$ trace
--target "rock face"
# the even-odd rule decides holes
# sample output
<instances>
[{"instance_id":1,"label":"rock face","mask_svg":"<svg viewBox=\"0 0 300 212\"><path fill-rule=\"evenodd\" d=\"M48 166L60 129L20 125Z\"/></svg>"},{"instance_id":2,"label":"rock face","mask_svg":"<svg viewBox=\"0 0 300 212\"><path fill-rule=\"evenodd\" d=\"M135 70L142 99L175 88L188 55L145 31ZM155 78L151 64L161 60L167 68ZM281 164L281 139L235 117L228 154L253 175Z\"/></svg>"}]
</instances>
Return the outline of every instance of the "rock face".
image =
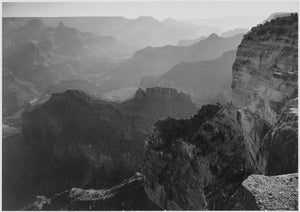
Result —
<instances>
[{"instance_id":1,"label":"rock face","mask_svg":"<svg viewBox=\"0 0 300 212\"><path fill-rule=\"evenodd\" d=\"M233 102L239 109L246 106L258 109L262 118L266 119L269 123L274 124L274 113L278 114L280 107L289 97L295 93L297 88L298 64L298 15L279 18L267 23L253 28L244 38L238 48L236 59L233 65L233 70L232 96Z\"/></svg>"},{"instance_id":2,"label":"rock face","mask_svg":"<svg viewBox=\"0 0 300 212\"><path fill-rule=\"evenodd\" d=\"M215 103L217 102L221 103L225 103L229 101L231 96L232 68L232 65L235 59L236 53L235 49L230 51L226 52L220 58L213 60L194 62L184 62L177 65L172 68L166 73L162 75L158 76L151 76L143 77L140 83L140 87L144 88L149 87L154 87L158 86L163 87L168 87L175 88L191 95L193 99L193 101L200 105Z\"/></svg>"},{"instance_id":3,"label":"rock face","mask_svg":"<svg viewBox=\"0 0 300 212\"><path fill-rule=\"evenodd\" d=\"M246 177L254 173L269 175L277 175L297 172L298 162L298 117L297 113L298 39L298 17L296 13L292 15L275 19L253 28L244 38L237 51L237 56L233 66L232 102L223 107L207 105L202 107L198 114L189 120L179 120L169 119L156 123L155 128L146 141L145 156L142 172L145 180L145 189L149 198L163 209L225 209L229 203L230 196L234 194L236 190ZM275 180L283 177L255 177L251 176L242 186L242 194L236 193L243 203L245 208L264 209L271 209L272 201L267 200L261 204L254 199L263 198L264 192L259 198L256 193L248 194L252 187L244 187L251 184L252 179L261 179L261 189L256 192L263 192L268 188L268 182L276 184ZM288 184L282 184L280 179L278 185L274 185L274 197L288 201L288 208L283 205L281 200L273 204L274 209L295 209L297 202L296 188L297 178L288 176L291 180L291 188ZM289 196L285 198L281 191L281 187ZM238 205L240 200L234 200L234 204ZM243 198L244 192L247 196Z\"/></svg>"},{"instance_id":4,"label":"rock face","mask_svg":"<svg viewBox=\"0 0 300 212\"><path fill-rule=\"evenodd\" d=\"M206 105L201 108L197 115L190 119L186 120L167 119L156 123L153 131L146 142L144 161L142 172L145 180L145 190L151 200L164 209L178 210L215 209L222 209L227 200L247 175L251 171L247 159L247 152L242 132L239 126L236 122L229 105L222 107L219 105Z\"/></svg>"},{"instance_id":5,"label":"rock face","mask_svg":"<svg viewBox=\"0 0 300 212\"><path fill-rule=\"evenodd\" d=\"M4 201L4 208L14 207L18 203L9 202L14 200L21 202L22 198L27 198L33 195L52 195L57 192L75 187L86 188L101 188L113 185L130 176L140 169L142 161L144 141L153 124L160 119L168 116L180 118L189 117L197 110L190 97L173 89L161 88L152 88L145 91L139 89L134 98L122 103L114 103L103 101L79 91L69 90L63 93L54 94L44 104L35 106L32 110L24 114L22 124L22 134L15 142L12 137L9 141L3 141L5 154L3 158L3 182L5 183L4 192L10 193ZM24 176L22 180L17 176ZM20 156L23 160L19 161ZM25 189L16 189L21 187Z\"/></svg>"},{"instance_id":6,"label":"rock face","mask_svg":"<svg viewBox=\"0 0 300 212\"><path fill-rule=\"evenodd\" d=\"M283 210L298 210L298 174L289 174L287 175L269 176L257 175L251 175L245 180L232 197L230 201L231 207L226 209L241 210L272 210L276 211Z\"/></svg>"},{"instance_id":7,"label":"rock face","mask_svg":"<svg viewBox=\"0 0 300 212\"><path fill-rule=\"evenodd\" d=\"M298 14L292 14L292 15L271 20L271 21L253 28L244 38L237 51L237 57L233 65L233 72L232 95L233 104L239 109L237 116L242 127L251 153L251 157L259 173L270 174L283 174L297 172L297 143L295 137L297 137L297 123L296 104L293 114L289 108L284 112L285 105L292 99L297 97L298 80ZM289 142L284 139L288 134L290 137ZM282 168L270 168L270 166L279 166ZM291 114L287 119L285 114ZM280 150L277 155L275 150ZM290 159L289 165L285 164ZM294 119L290 116L296 116Z\"/></svg>"},{"instance_id":8,"label":"rock face","mask_svg":"<svg viewBox=\"0 0 300 212\"><path fill-rule=\"evenodd\" d=\"M298 98L289 101L282 111L277 122L266 135L262 141L262 144L259 151L261 162L262 172L269 175L284 174L289 173L298 172Z\"/></svg>"},{"instance_id":9,"label":"rock face","mask_svg":"<svg viewBox=\"0 0 300 212\"><path fill-rule=\"evenodd\" d=\"M37 196L34 201L21 210L160 210L153 202L151 202L148 198L143 188L142 180L142 176L140 173L136 173L134 176L111 188L107 189L96 190L90 189L86 190L78 188L73 188L64 192L54 195L51 199L41 196Z\"/></svg>"}]
</instances>

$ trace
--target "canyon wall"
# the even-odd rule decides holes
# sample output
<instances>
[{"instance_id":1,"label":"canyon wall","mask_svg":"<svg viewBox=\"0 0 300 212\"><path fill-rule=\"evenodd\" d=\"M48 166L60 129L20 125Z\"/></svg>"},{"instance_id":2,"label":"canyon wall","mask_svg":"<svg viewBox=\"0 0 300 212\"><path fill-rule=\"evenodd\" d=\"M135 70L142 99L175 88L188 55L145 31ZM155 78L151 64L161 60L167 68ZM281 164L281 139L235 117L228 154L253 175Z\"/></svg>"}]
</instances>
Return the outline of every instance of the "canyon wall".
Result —
<instances>
[{"instance_id":1,"label":"canyon wall","mask_svg":"<svg viewBox=\"0 0 300 212\"><path fill-rule=\"evenodd\" d=\"M73 187L98 189L112 186L139 171L142 163L144 142L153 124L161 118L170 116L171 117L184 118L192 116L198 110L188 95L178 92L174 89L162 88L153 88L145 90L138 90L133 98L123 103L117 103L107 102L86 94L82 91L68 90L66 92L53 94L48 101L35 107L23 115L22 126L22 133L9 138L3 141L3 180L4 184L3 191L5 193L4 208L18 209L17 203L22 203L32 196L37 195L51 195Z\"/></svg>"},{"instance_id":2,"label":"canyon wall","mask_svg":"<svg viewBox=\"0 0 300 212\"><path fill-rule=\"evenodd\" d=\"M298 122L297 96L298 76L298 14L291 14L290 16L277 18L251 29L249 33L245 35L237 51L237 56L233 66L232 101L225 105L205 105L192 119L178 120L168 119L157 123L146 141L144 162L142 170L145 182L145 190L149 198L163 209L199 209L224 209L232 195L236 194L242 183L251 173L256 173L268 175L277 175L297 172L298 162ZM282 209L282 206L274 205L273 209Z\"/></svg>"}]
</instances>

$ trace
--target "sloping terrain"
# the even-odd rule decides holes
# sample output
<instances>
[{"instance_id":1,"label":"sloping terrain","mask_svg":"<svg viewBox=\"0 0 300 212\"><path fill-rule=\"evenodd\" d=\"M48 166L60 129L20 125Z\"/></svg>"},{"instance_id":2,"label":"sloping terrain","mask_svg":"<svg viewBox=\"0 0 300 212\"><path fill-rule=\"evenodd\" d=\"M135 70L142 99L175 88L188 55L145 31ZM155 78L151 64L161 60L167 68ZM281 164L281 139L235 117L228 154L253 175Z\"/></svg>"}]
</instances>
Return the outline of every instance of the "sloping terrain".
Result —
<instances>
[{"instance_id":1,"label":"sloping terrain","mask_svg":"<svg viewBox=\"0 0 300 212\"><path fill-rule=\"evenodd\" d=\"M22 126L22 133L3 140L3 194L3 209L20 209L30 197L37 195L51 196L54 194L73 187L98 189L112 186L140 170L143 156L144 141L152 126L158 120L167 116L180 118L192 116L196 108L187 94L179 93L174 89L162 88L152 88L145 91L139 89L133 98L122 103L114 103L103 101L79 91L71 90L61 93L53 94L48 101L35 107L23 115Z\"/></svg>"}]
</instances>

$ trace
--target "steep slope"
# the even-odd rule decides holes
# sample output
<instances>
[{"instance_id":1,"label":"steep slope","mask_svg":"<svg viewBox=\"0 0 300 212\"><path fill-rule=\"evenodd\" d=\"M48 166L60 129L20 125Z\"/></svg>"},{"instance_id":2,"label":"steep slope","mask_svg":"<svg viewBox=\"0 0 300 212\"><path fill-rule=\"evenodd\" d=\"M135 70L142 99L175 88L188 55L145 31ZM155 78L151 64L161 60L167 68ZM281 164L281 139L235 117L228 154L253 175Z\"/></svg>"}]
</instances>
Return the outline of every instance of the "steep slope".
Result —
<instances>
[{"instance_id":1,"label":"steep slope","mask_svg":"<svg viewBox=\"0 0 300 212\"><path fill-rule=\"evenodd\" d=\"M253 149L252 157L255 162L259 158L259 160L265 160L260 157L262 153L259 153L260 146L265 144L266 140L262 141L265 135L272 126L281 125L279 117L285 105L292 99L297 97L298 83L298 14L293 14L289 16L278 18L259 26L255 27L246 35L238 49L237 56L233 66L232 101L239 109L240 124L242 125L244 133L249 142L249 148ZM272 174L284 174L297 171L297 169L289 170L291 172L280 171L277 168L277 172ZM258 168L263 173L268 174L263 165L259 163ZM279 161L285 160L286 154L280 154ZM297 156L290 163L297 163ZM258 123L266 129L261 131L262 127L258 127ZM280 143L284 145L284 141L277 141L276 143ZM291 141L294 146L298 142ZM284 147L280 144L279 149ZM297 151L296 145L293 150ZM286 123L287 119L282 123Z\"/></svg>"},{"instance_id":2,"label":"steep slope","mask_svg":"<svg viewBox=\"0 0 300 212\"><path fill-rule=\"evenodd\" d=\"M79 91L69 90L63 93L53 94L50 99L43 104L37 106L23 115L22 126L22 134L3 141L3 149L5 153L3 157L3 177L5 198L3 202L4 208L18 209L32 195L50 195L75 187L96 189L111 186L130 176L140 169L143 156L143 142L154 123L161 118L167 116L182 118L191 116L196 111L196 107L191 101L190 97L173 89L161 88L152 88L145 91L138 90L134 98L120 104L103 101Z\"/></svg>"},{"instance_id":3,"label":"steep slope","mask_svg":"<svg viewBox=\"0 0 300 212\"><path fill-rule=\"evenodd\" d=\"M154 129L146 142L144 161L142 172L145 179L145 189L148 197L163 209L176 210L189 210L222 209L227 200L251 170L248 162L246 145L240 126L236 123L233 111L230 110L231 104L224 107L217 105L204 105L193 118L186 120L167 119L156 123Z\"/></svg>"},{"instance_id":4,"label":"steep slope","mask_svg":"<svg viewBox=\"0 0 300 212\"><path fill-rule=\"evenodd\" d=\"M103 89L110 87L111 90L118 89L124 87L137 87L142 76L157 75L164 74L172 67L184 61L199 61L216 59L221 56L226 51L236 49L242 38L242 35L238 35L228 38L224 38L220 37L215 34L211 34L208 38L202 40L197 43L190 46L173 46L157 47L155 48L149 47L136 52L132 58L121 63L119 65L114 72L110 72L110 78L104 78L103 85Z\"/></svg>"},{"instance_id":5,"label":"steep slope","mask_svg":"<svg viewBox=\"0 0 300 212\"><path fill-rule=\"evenodd\" d=\"M283 109L276 123L266 135L262 141L259 151L261 161L259 161L262 168L263 173L270 175L290 173L297 172L298 168L298 98L289 101Z\"/></svg>"},{"instance_id":6,"label":"steep slope","mask_svg":"<svg viewBox=\"0 0 300 212\"><path fill-rule=\"evenodd\" d=\"M153 131L148 137L145 148L145 157L142 172L144 176L146 193L151 200L164 209L272 209L295 209L298 200L295 194L297 177L291 177L290 186L284 182L280 176L272 178L264 177L258 178L261 184L256 184L252 187L244 187L249 184L249 180L242 183L249 174L256 173L268 175L277 175L297 172L298 162L298 117L297 113L298 39L298 14L291 14L290 16L278 18L253 28L246 34L237 51L237 56L233 66L232 102L223 106L217 105L207 105L202 107L196 116L187 120L180 120L168 119L164 121L157 122ZM266 187L268 182L274 185L274 194L270 192L276 200L283 198L288 202L288 208L284 206L282 201L272 203L268 197L260 196L268 190ZM229 200L232 195L237 195L232 204L228 207ZM256 185L258 192L250 194ZM285 192L288 197L284 196L281 192ZM279 184L275 184L274 180L278 180Z\"/></svg>"},{"instance_id":7,"label":"steep slope","mask_svg":"<svg viewBox=\"0 0 300 212\"><path fill-rule=\"evenodd\" d=\"M230 98L232 75L232 65L235 59L236 51L232 50L224 53L221 57L215 60L204 61L196 62L184 62L177 65L172 68L166 73L160 76L154 76L142 77L139 87L145 88L150 87L168 87L175 88L191 95L195 102L200 105L219 102L221 103L228 102Z\"/></svg>"}]
</instances>

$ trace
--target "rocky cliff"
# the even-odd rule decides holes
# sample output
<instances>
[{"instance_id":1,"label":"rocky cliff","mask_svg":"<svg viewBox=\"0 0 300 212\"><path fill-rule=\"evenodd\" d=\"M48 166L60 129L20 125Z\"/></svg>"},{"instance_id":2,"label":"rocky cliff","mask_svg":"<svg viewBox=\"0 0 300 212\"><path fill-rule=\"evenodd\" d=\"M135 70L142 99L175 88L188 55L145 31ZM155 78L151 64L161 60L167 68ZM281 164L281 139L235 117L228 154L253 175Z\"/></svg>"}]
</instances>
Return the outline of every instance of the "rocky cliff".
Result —
<instances>
[{"instance_id":1,"label":"rocky cliff","mask_svg":"<svg viewBox=\"0 0 300 212\"><path fill-rule=\"evenodd\" d=\"M250 193L243 188L238 189L242 182L242 186L248 185L251 178L243 182L250 173L258 173L268 175L277 175L297 172L298 162L298 122L297 108L298 44L298 14L291 14L290 16L278 18L253 28L244 37L237 51L237 56L233 66L232 102L224 106L216 105L203 106L196 116L188 120L179 120L169 119L158 122L146 142L144 163L142 168L145 181L145 189L149 198L163 209L233 209L238 206L226 207L232 195L236 195L234 205L238 205L240 200L245 204L249 203L253 209L262 209L271 208L271 201L258 203L262 194ZM289 201L288 206L284 207L285 201L274 203L273 208L282 209L294 209L297 202L295 191L297 178L292 177L290 183L276 185L270 193L279 200L282 196L279 189L284 188L285 194L292 194L285 200ZM259 192L267 191L269 179L262 177L264 182L259 185ZM270 183L277 182L276 178L270 178Z\"/></svg>"},{"instance_id":2,"label":"rocky cliff","mask_svg":"<svg viewBox=\"0 0 300 212\"><path fill-rule=\"evenodd\" d=\"M111 186L130 176L140 169L142 161L144 141L153 124L162 117L175 117L182 118L191 116L196 110L195 105L191 102L191 98L185 94L179 93L174 89L160 88L152 88L145 91L139 89L132 99L122 103L113 103L100 100L81 91L69 90L63 93L53 94L48 101L41 105L37 105L30 111L24 114L22 122L22 135L3 141L3 148L6 152L3 158L3 181L5 185L3 191L10 195L5 195L4 208L17 207L19 203L34 195L49 195L75 187L96 189ZM20 190L17 188L25 188Z\"/></svg>"},{"instance_id":3,"label":"rocky cliff","mask_svg":"<svg viewBox=\"0 0 300 212\"><path fill-rule=\"evenodd\" d=\"M256 168L263 173L268 174L268 172L263 164L267 159L262 156L266 150L264 147L268 144L276 141L270 141L270 135L275 133L268 132L272 127L272 132L281 125L282 130L280 134L287 130L282 124L286 125L290 122L296 123L292 128L297 131L297 122L293 122L294 119L290 117L285 119L287 113L297 116L297 112L290 113L290 109L283 111L286 104L292 99L297 97L298 83L298 14L292 14L292 15L275 19L253 28L244 38L237 51L237 57L233 65L232 102L239 110L237 114L238 118L248 142L249 149L251 149L251 157L254 163L258 163ZM284 174L298 171L293 164L294 169L289 169L288 173L286 168L269 174ZM289 145L283 141L277 141L281 138L276 138L277 148L282 149L286 149L281 145ZM286 156L290 153L285 150L286 154L277 154L279 161L287 160ZM297 148L294 137L296 134L290 131L292 136L290 141L294 146L297 155ZM294 157L291 163L297 165L297 157ZM263 137L268 133L268 139ZM296 104L293 108L297 108ZM273 159L269 159L274 163Z\"/></svg>"},{"instance_id":4,"label":"rocky cliff","mask_svg":"<svg viewBox=\"0 0 300 212\"><path fill-rule=\"evenodd\" d=\"M152 133L149 137L146 142L144 161L142 172L143 172L145 183L145 190L151 200L157 204L163 209L179 210L214 209L222 209L227 200L251 170L248 162L245 141L240 126L236 123L234 115L230 104L224 107L220 105L206 105L201 108L196 116L190 119L186 120L167 119L156 123Z\"/></svg>"}]
</instances>

